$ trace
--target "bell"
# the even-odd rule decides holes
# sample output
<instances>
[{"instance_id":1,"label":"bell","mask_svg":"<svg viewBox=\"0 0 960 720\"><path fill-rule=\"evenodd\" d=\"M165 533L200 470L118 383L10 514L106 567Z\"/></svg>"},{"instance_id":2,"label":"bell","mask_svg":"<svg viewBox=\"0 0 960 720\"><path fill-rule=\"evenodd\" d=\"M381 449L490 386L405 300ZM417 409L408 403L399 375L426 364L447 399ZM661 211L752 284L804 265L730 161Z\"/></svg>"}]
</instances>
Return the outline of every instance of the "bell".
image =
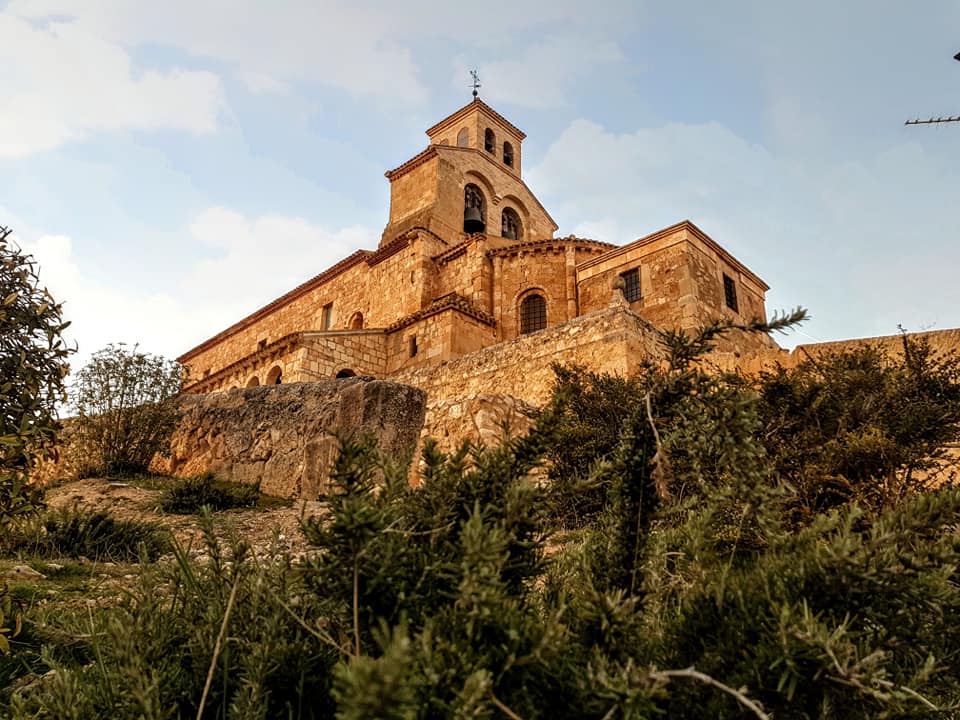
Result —
<instances>
[{"instance_id":1,"label":"bell","mask_svg":"<svg viewBox=\"0 0 960 720\"><path fill-rule=\"evenodd\" d=\"M464 223L463 227L464 231L469 234L478 233L482 233L485 229L485 224L480 209L476 207L466 207L464 214Z\"/></svg>"}]
</instances>

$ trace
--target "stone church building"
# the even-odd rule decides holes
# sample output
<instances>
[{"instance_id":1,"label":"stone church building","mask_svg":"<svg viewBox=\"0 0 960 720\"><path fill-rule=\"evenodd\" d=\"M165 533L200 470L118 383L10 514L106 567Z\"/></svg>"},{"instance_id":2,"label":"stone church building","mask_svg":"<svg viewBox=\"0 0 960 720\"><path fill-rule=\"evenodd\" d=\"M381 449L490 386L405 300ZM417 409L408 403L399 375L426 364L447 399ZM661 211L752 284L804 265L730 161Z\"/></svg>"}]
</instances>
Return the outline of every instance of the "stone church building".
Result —
<instances>
[{"instance_id":1,"label":"stone church building","mask_svg":"<svg viewBox=\"0 0 960 720\"><path fill-rule=\"evenodd\" d=\"M598 370L628 372L643 356L628 349L630 337L651 348L651 328L691 328L715 317L765 318L765 282L693 224L685 220L623 246L577 237L554 237L558 226L522 178L524 133L478 98L427 129L428 147L385 175L390 183L390 215L377 250L361 249L177 358L190 370L185 392L208 393L240 387L366 375L447 389L447 395L471 391L502 391L503 367L512 367L514 394L535 402L543 390L525 392L533 378L524 372L541 373L553 360L585 362ZM480 363L489 381L457 390L448 387L451 377L477 372ZM612 332L611 301L632 329ZM756 346L739 351L777 350L771 340L743 339ZM577 335L585 321L592 329Z\"/></svg>"}]
</instances>

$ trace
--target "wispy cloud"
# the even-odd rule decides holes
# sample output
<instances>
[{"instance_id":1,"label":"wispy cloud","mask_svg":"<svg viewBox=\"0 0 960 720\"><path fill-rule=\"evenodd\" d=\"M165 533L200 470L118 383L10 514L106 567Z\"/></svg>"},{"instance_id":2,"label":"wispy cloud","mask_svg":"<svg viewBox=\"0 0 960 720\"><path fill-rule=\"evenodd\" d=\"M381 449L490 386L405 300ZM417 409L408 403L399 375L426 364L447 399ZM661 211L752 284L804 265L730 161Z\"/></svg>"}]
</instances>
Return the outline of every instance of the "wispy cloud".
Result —
<instances>
[{"instance_id":1,"label":"wispy cloud","mask_svg":"<svg viewBox=\"0 0 960 720\"><path fill-rule=\"evenodd\" d=\"M67 20L35 25L6 11L0 14L0 65L3 69L3 100L0 104L0 157L17 157L54 148L66 142L108 130L169 128L203 134L215 130L223 101L223 94L219 78L210 72L177 68L165 71L136 69L128 53L121 47L100 37L82 25Z\"/></svg>"},{"instance_id":2,"label":"wispy cloud","mask_svg":"<svg viewBox=\"0 0 960 720\"><path fill-rule=\"evenodd\" d=\"M14 239L39 262L40 280L65 307L65 317L73 323L67 335L80 349L72 365L79 368L93 352L111 342L140 343L144 350L174 357L311 277L359 247L369 247L376 242L373 232L361 227L328 229L295 217L269 216L250 218L227 208L213 207L200 212L183 231L208 250L206 258L185 263L182 282L164 292L134 292L118 289L109 279L91 272L76 248L82 243L67 235L36 234L29 230Z\"/></svg>"}]
</instances>

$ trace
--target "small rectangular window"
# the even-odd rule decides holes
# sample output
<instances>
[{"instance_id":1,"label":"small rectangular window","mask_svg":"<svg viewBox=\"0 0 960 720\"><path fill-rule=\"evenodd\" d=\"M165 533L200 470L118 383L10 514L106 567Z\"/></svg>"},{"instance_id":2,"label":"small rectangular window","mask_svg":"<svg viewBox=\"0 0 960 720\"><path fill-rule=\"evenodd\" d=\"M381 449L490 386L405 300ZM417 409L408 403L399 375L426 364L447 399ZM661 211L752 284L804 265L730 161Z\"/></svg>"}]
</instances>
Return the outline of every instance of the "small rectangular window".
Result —
<instances>
[{"instance_id":1,"label":"small rectangular window","mask_svg":"<svg viewBox=\"0 0 960 720\"><path fill-rule=\"evenodd\" d=\"M327 303L322 309L321 324L322 330L331 330L333 323L333 303Z\"/></svg>"},{"instance_id":2,"label":"small rectangular window","mask_svg":"<svg viewBox=\"0 0 960 720\"><path fill-rule=\"evenodd\" d=\"M418 351L417 341L417 337L414 335L409 338L409 356L412 357L416 356Z\"/></svg>"},{"instance_id":3,"label":"small rectangular window","mask_svg":"<svg viewBox=\"0 0 960 720\"><path fill-rule=\"evenodd\" d=\"M736 286L734 280L727 275L723 274L724 295L727 307L736 312L738 312L738 304L736 290Z\"/></svg>"},{"instance_id":4,"label":"small rectangular window","mask_svg":"<svg viewBox=\"0 0 960 720\"><path fill-rule=\"evenodd\" d=\"M634 268L620 274L624 281L623 295L628 302L634 302L641 299L640 284L639 268Z\"/></svg>"}]
</instances>

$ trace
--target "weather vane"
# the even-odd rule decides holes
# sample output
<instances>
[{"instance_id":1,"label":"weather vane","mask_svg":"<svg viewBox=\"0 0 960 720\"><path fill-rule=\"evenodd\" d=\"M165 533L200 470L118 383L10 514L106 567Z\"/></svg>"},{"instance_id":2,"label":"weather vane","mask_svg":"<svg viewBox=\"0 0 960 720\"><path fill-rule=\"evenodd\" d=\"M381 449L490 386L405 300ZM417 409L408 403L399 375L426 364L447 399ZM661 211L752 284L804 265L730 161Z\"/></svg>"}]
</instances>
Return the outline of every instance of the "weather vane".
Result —
<instances>
[{"instance_id":1,"label":"weather vane","mask_svg":"<svg viewBox=\"0 0 960 720\"><path fill-rule=\"evenodd\" d=\"M469 70L473 79L472 88L472 93L474 98L478 98L478 90L481 86L477 70Z\"/></svg>"}]
</instances>

